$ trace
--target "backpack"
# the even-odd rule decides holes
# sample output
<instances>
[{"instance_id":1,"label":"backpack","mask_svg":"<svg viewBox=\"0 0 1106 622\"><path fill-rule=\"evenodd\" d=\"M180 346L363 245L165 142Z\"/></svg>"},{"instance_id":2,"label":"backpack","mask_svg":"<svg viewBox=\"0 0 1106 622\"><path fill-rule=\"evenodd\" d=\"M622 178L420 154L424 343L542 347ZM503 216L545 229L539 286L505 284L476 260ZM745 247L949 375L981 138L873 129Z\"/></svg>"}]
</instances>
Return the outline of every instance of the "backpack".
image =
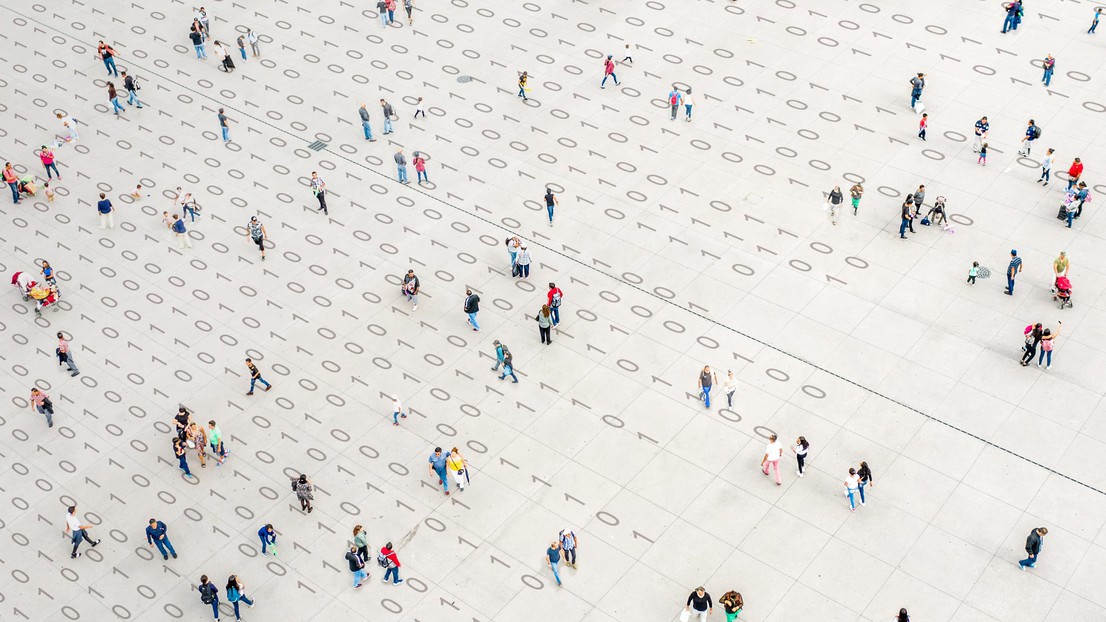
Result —
<instances>
[{"instance_id":1,"label":"backpack","mask_svg":"<svg viewBox=\"0 0 1106 622\"><path fill-rule=\"evenodd\" d=\"M232 587L227 590L227 597L228 601L233 603L238 601L240 597L240 594L236 587Z\"/></svg>"},{"instance_id":2,"label":"backpack","mask_svg":"<svg viewBox=\"0 0 1106 622\"><path fill-rule=\"evenodd\" d=\"M677 105L679 102L679 93L675 93L671 96L670 100L670 104L673 105Z\"/></svg>"},{"instance_id":3,"label":"backpack","mask_svg":"<svg viewBox=\"0 0 1106 622\"><path fill-rule=\"evenodd\" d=\"M383 553L379 553L377 557L377 562L380 567L387 569L389 566L389 560Z\"/></svg>"},{"instance_id":4,"label":"backpack","mask_svg":"<svg viewBox=\"0 0 1106 622\"><path fill-rule=\"evenodd\" d=\"M561 292L555 292L552 297L550 306L555 308L561 305Z\"/></svg>"},{"instance_id":5,"label":"backpack","mask_svg":"<svg viewBox=\"0 0 1106 622\"><path fill-rule=\"evenodd\" d=\"M291 489L293 492L297 492L298 479L293 479L295 480L291 480Z\"/></svg>"},{"instance_id":6,"label":"backpack","mask_svg":"<svg viewBox=\"0 0 1106 622\"><path fill-rule=\"evenodd\" d=\"M198 588L201 594L201 600L203 604L211 605L214 601L214 595L213 586L210 584L202 585Z\"/></svg>"},{"instance_id":7,"label":"backpack","mask_svg":"<svg viewBox=\"0 0 1106 622\"><path fill-rule=\"evenodd\" d=\"M1033 137L1035 140L1040 138L1042 134L1042 131L1040 127L1034 124L1033 129Z\"/></svg>"}]
</instances>

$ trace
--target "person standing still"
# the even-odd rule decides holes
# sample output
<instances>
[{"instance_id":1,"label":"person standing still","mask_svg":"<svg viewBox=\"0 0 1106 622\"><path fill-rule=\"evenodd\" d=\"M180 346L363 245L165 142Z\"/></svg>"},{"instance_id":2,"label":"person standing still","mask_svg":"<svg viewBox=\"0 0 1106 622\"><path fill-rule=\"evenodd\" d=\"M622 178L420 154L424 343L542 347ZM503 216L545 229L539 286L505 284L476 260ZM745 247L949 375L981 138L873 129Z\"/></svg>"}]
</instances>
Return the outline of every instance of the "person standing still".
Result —
<instances>
[{"instance_id":1,"label":"person standing still","mask_svg":"<svg viewBox=\"0 0 1106 622\"><path fill-rule=\"evenodd\" d=\"M402 403L398 397L398 395L392 395L393 403L392 407L393 411L393 426L399 426L398 418L407 418L407 414L403 412L403 407Z\"/></svg>"},{"instance_id":2,"label":"person standing still","mask_svg":"<svg viewBox=\"0 0 1106 622\"><path fill-rule=\"evenodd\" d=\"M709 594L705 590L705 588L700 586L690 594L686 602L685 611L691 613L697 617L699 622L707 622L708 617L713 614L713 602Z\"/></svg>"},{"instance_id":3,"label":"person standing still","mask_svg":"<svg viewBox=\"0 0 1106 622\"><path fill-rule=\"evenodd\" d=\"M1005 295L1012 295L1014 290L1016 276L1022 271L1022 259L1017 256L1017 249L1012 249L1010 253L1011 259L1007 271L1007 277L1008 285L1005 291Z\"/></svg>"},{"instance_id":4,"label":"person standing still","mask_svg":"<svg viewBox=\"0 0 1106 622\"><path fill-rule=\"evenodd\" d=\"M906 230L910 227L912 231L913 207L913 200L911 195L908 195L901 207L901 212L900 235L900 239L908 239L905 235Z\"/></svg>"},{"instance_id":5,"label":"person standing still","mask_svg":"<svg viewBox=\"0 0 1106 622\"><path fill-rule=\"evenodd\" d=\"M1019 561L1020 569L1024 571L1027 568L1035 568L1039 554L1043 546L1043 538L1048 532L1047 527L1040 527L1033 530L1026 539L1025 549L1028 555L1026 559Z\"/></svg>"},{"instance_id":6,"label":"person standing still","mask_svg":"<svg viewBox=\"0 0 1106 622\"><path fill-rule=\"evenodd\" d=\"M1084 167L1079 157L1073 159L1073 164L1069 167L1068 176L1068 184L1066 190L1071 190L1079 181L1083 171Z\"/></svg>"},{"instance_id":7,"label":"person standing still","mask_svg":"<svg viewBox=\"0 0 1106 622\"><path fill-rule=\"evenodd\" d=\"M72 534L72 541L73 547L71 553L71 559L79 558L81 554L78 549L82 541L87 540L92 547L96 547L101 541L100 539L93 540L87 531L93 525L82 525L76 515L77 505L68 506L66 517L66 534Z\"/></svg>"},{"instance_id":8,"label":"person standing still","mask_svg":"<svg viewBox=\"0 0 1106 622\"><path fill-rule=\"evenodd\" d=\"M1048 148L1045 158L1041 161L1041 174L1036 183L1043 183L1046 187L1050 181L1051 168L1054 161L1054 149Z\"/></svg>"},{"instance_id":9,"label":"person standing still","mask_svg":"<svg viewBox=\"0 0 1106 622\"><path fill-rule=\"evenodd\" d=\"M548 548L545 556L548 567L551 569L557 585L559 588L562 584L559 574L559 564L561 560L561 546L559 541L553 541Z\"/></svg>"},{"instance_id":10,"label":"person standing still","mask_svg":"<svg viewBox=\"0 0 1106 622\"><path fill-rule=\"evenodd\" d=\"M380 99L380 105L381 105L384 118L383 125L383 134L387 135L393 132L392 123L392 119L395 114L392 105L383 99Z\"/></svg>"},{"instance_id":11,"label":"person standing still","mask_svg":"<svg viewBox=\"0 0 1106 622\"><path fill-rule=\"evenodd\" d=\"M97 209L100 216L100 229L110 228L114 228L113 215L113 207L111 201L107 199L105 193L100 193L97 205Z\"/></svg>"},{"instance_id":12,"label":"person standing still","mask_svg":"<svg viewBox=\"0 0 1106 622\"><path fill-rule=\"evenodd\" d=\"M416 311L418 307L418 296L420 288L420 283L418 278L414 273L413 269L409 269L403 280L402 292L406 295L407 301L412 303L412 311Z\"/></svg>"},{"instance_id":13,"label":"person standing still","mask_svg":"<svg viewBox=\"0 0 1106 622\"><path fill-rule=\"evenodd\" d=\"M463 309L468 317L468 322L472 327L475 332L480 330L477 320L477 314L479 311L479 305L480 297L472 292L471 289L466 289L466 297L463 304Z\"/></svg>"},{"instance_id":14,"label":"person standing still","mask_svg":"<svg viewBox=\"0 0 1106 622\"><path fill-rule=\"evenodd\" d=\"M763 474L767 476L771 468L775 468L775 477L777 485L782 485L782 480L779 466L779 462L782 456L782 445L778 442L776 434L772 434L769 438L769 443L767 443L764 456L761 463Z\"/></svg>"},{"instance_id":15,"label":"person standing still","mask_svg":"<svg viewBox=\"0 0 1106 622\"><path fill-rule=\"evenodd\" d=\"M1043 74L1042 81L1046 87L1049 87L1053 75L1055 64L1055 59L1052 54L1048 54L1043 61Z\"/></svg>"},{"instance_id":16,"label":"person standing still","mask_svg":"<svg viewBox=\"0 0 1106 622\"><path fill-rule=\"evenodd\" d=\"M550 282L547 294L547 305L551 311L554 327L559 324L559 309L562 303L564 294L562 290L556 286L554 282Z\"/></svg>"},{"instance_id":17,"label":"person standing still","mask_svg":"<svg viewBox=\"0 0 1106 622\"><path fill-rule=\"evenodd\" d=\"M64 337L62 332L57 332L58 343L56 351L59 362L59 366L63 363L67 364L69 370L74 377L80 373L73 358L69 342Z\"/></svg>"},{"instance_id":18,"label":"person standing still","mask_svg":"<svg viewBox=\"0 0 1106 622\"><path fill-rule=\"evenodd\" d=\"M359 117L360 117L365 140L372 142L376 141L373 136L370 119L370 113L368 112L366 103L362 103L358 110Z\"/></svg>"},{"instance_id":19,"label":"person standing still","mask_svg":"<svg viewBox=\"0 0 1106 622\"><path fill-rule=\"evenodd\" d=\"M174 221L172 226L172 230L178 243L178 247L182 249L187 248L192 248L192 244L182 217L175 214L173 215Z\"/></svg>"},{"instance_id":20,"label":"person standing still","mask_svg":"<svg viewBox=\"0 0 1106 622\"><path fill-rule=\"evenodd\" d=\"M266 392L273 387L270 383L263 379L259 370L249 357L245 361L245 362L250 374L250 388L246 395L253 395L255 386L257 382L263 383Z\"/></svg>"},{"instance_id":21,"label":"person standing still","mask_svg":"<svg viewBox=\"0 0 1106 622\"><path fill-rule=\"evenodd\" d=\"M202 31L196 29L192 29L189 34L189 37L192 43L198 60L206 60L207 58L206 50Z\"/></svg>"},{"instance_id":22,"label":"person standing still","mask_svg":"<svg viewBox=\"0 0 1106 622\"><path fill-rule=\"evenodd\" d=\"M174 559L178 557L172 544L167 535L167 527L164 522L151 518L145 532L148 541L148 545L151 549L156 545L166 561L171 553Z\"/></svg>"},{"instance_id":23,"label":"person standing still","mask_svg":"<svg viewBox=\"0 0 1106 622\"><path fill-rule=\"evenodd\" d=\"M404 184L408 184L409 183L407 175L407 162L402 149L398 149L394 155L394 159L397 169L397 181Z\"/></svg>"},{"instance_id":24,"label":"person standing still","mask_svg":"<svg viewBox=\"0 0 1106 622\"><path fill-rule=\"evenodd\" d=\"M14 204L19 204L21 201L21 197L19 191L19 179L10 162L6 162L2 173L4 182L8 185L12 193Z\"/></svg>"},{"instance_id":25,"label":"person standing still","mask_svg":"<svg viewBox=\"0 0 1106 622\"><path fill-rule=\"evenodd\" d=\"M48 175L48 180L52 178L55 173L59 181L62 179L56 163L56 157L52 149L45 145L42 145L38 153L40 160L44 166Z\"/></svg>"},{"instance_id":26,"label":"person standing still","mask_svg":"<svg viewBox=\"0 0 1106 622\"><path fill-rule=\"evenodd\" d=\"M987 116L984 116L975 123L974 133L973 152L977 154L980 150L984 141L986 141L989 130L989 124Z\"/></svg>"},{"instance_id":27,"label":"person standing still","mask_svg":"<svg viewBox=\"0 0 1106 622\"><path fill-rule=\"evenodd\" d=\"M54 424L53 421L53 413L54 415L53 405L47 393L39 391L37 388L32 387L29 398L32 410L37 410L39 414L44 415L48 424L48 427L52 428Z\"/></svg>"},{"instance_id":28,"label":"person standing still","mask_svg":"<svg viewBox=\"0 0 1106 622\"><path fill-rule=\"evenodd\" d=\"M326 202L326 184L324 180L318 176L317 172L313 171L309 182L311 190L318 201L320 206L316 211L323 211L324 215L328 215L328 210Z\"/></svg>"},{"instance_id":29,"label":"person standing still","mask_svg":"<svg viewBox=\"0 0 1106 622\"><path fill-rule=\"evenodd\" d=\"M248 59L246 51L246 41L244 35L239 35L236 40L236 43L238 47L242 61L246 62Z\"/></svg>"},{"instance_id":30,"label":"person standing still","mask_svg":"<svg viewBox=\"0 0 1106 622\"><path fill-rule=\"evenodd\" d=\"M426 160L423 153L416 151L413 155L412 163L416 171L417 177L417 183L421 185L423 182L430 183L426 171Z\"/></svg>"},{"instance_id":31,"label":"person standing still","mask_svg":"<svg viewBox=\"0 0 1106 622\"><path fill-rule=\"evenodd\" d=\"M219 108L217 116L222 136L222 139L225 143L230 141L229 128L229 119L225 114L224 108Z\"/></svg>"},{"instance_id":32,"label":"person standing still","mask_svg":"<svg viewBox=\"0 0 1106 622\"><path fill-rule=\"evenodd\" d=\"M257 58L260 56L259 43L259 38L257 34L251 29L247 28L247 34L246 32L247 42L250 44L253 57Z\"/></svg>"},{"instance_id":33,"label":"person standing still","mask_svg":"<svg viewBox=\"0 0 1106 622\"><path fill-rule=\"evenodd\" d=\"M188 448L186 443L187 442L178 437L172 440L174 454L178 461L178 466L188 480L194 478L194 476L191 472L187 460L187 456Z\"/></svg>"},{"instance_id":34,"label":"person standing still","mask_svg":"<svg viewBox=\"0 0 1106 622\"><path fill-rule=\"evenodd\" d=\"M792 448L793 453L795 453L797 462L797 474L799 478L804 477L805 471L805 460L809 450L809 443L803 436L799 436L796 440L795 444Z\"/></svg>"},{"instance_id":35,"label":"person standing still","mask_svg":"<svg viewBox=\"0 0 1106 622\"><path fill-rule=\"evenodd\" d=\"M704 402L707 409L710 409L710 394L713 384L717 382L717 376L711 369L709 365L703 367L698 378L698 386L700 393L700 399Z\"/></svg>"},{"instance_id":36,"label":"person standing still","mask_svg":"<svg viewBox=\"0 0 1106 622\"><path fill-rule=\"evenodd\" d=\"M916 107L916 103L921 99L924 87L925 87L925 74L919 73L908 81L912 86L910 106L912 109Z\"/></svg>"},{"instance_id":37,"label":"person standing still","mask_svg":"<svg viewBox=\"0 0 1106 622\"><path fill-rule=\"evenodd\" d=\"M1027 127L1024 135L1021 141L1023 144L1023 148L1018 151L1019 155L1026 157L1030 155L1031 149L1033 142L1039 138L1041 133L1040 128L1036 126L1035 121L1031 119L1027 122Z\"/></svg>"},{"instance_id":38,"label":"person standing still","mask_svg":"<svg viewBox=\"0 0 1106 622\"><path fill-rule=\"evenodd\" d=\"M850 188L851 204L854 210L854 215L857 215L859 204L864 191L863 187L859 182L856 183Z\"/></svg>"},{"instance_id":39,"label":"person standing still","mask_svg":"<svg viewBox=\"0 0 1106 622\"><path fill-rule=\"evenodd\" d=\"M540 339L542 343L548 345L552 343L551 334L551 329L553 325L550 309L548 305L543 305L534 319L538 322Z\"/></svg>"},{"instance_id":40,"label":"person standing still","mask_svg":"<svg viewBox=\"0 0 1106 622\"><path fill-rule=\"evenodd\" d=\"M553 193L551 189L547 187L546 189L545 200L548 214L549 226L552 227L554 222L554 210L556 206L559 206L559 201Z\"/></svg>"},{"instance_id":41,"label":"person standing still","mask_svg":"<svg viewBox=\"0 0 1106 622\"><path fill-rule=\"evenodd\" d=\"M528 279L530 268L532 261L532 257L529 251L526 243L522 243L515 258L515 263L518 268L518 276L521 278Z\"/></svg>"},{"instance_id":42,"label":"person standing still","mask_svg":"<svg viewBox=\"0 0 1106 622\"><path fill-rule=\"evenodd\" d=\"M217 466L221 466L225 461L226 457L230 452L226 450L222 441L222 435L220 427L216 424L215 420L209 420L208 426L207 435L213 455L217 457Z\"/></svg>"}]
</instances>

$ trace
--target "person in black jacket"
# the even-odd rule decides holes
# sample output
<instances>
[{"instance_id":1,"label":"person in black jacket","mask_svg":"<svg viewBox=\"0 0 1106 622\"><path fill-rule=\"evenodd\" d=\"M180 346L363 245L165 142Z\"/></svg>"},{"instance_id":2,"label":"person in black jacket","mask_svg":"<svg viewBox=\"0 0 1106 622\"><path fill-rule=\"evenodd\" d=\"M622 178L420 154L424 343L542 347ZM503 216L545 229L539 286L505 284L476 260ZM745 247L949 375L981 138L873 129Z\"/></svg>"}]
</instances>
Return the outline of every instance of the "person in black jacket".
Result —
<instances>
[{"instance_id":1,"label":"person in black jacket","mask_svg":"<svg viewBox=\"0 0 1106 622\"><path fill-rule=\"evenodd\" d=\"M200 593L201 597L201 602L206 605L211 605L213 612L213 619L219 621L219 609L218 588L213 584L209 582L207 575L202 575L197 589Z\"/></svg>"},{"instance_id":2,"label":"person in black jacket","mask_svg":"<svg viewBox=\"0 0 1106 622\"><path fill-rule=\"evenodd\" d=\"M693 592L689 596L684 610L689 611L698 616L700 622L706 622L708 616L712 614L713 608L713 603L710 595L706 592L704 587L700 586Z\"/></svg>"},{"instance_id":3,"label":"person in black jacket","mask_svg":"<svg viewBox=\"0 0 1106 622\"><path fill-rule=\"evenodd\" d=\"M364 562L358 554L358 550L356 546L350 546L349 550L345 555L345 559L349 562L349 567L354 576L354 588L358 588L362 587L363 581L368 577L364 570Z\"/></svg>"},{"instance_id":4,"label":"person in black jacket","mask_svg":"<svg viewBox=\"0 0 1106 622\"><path fill-rule=\"evenodd\" d=\"M870 485L874 486L874 479L871 470L865 461L861 461L857 473L859 477L859 484L860 504L865 506L865 494L864 490L866 486Z\"/></svg>"},{"instance_id":5,"label":"person in black jacket","mask_svg":"<svg viewBox=\"0 0 1106 622\"><path fill-rule=\"evenodd\" d=\"M477 314L479 310L479 303L480 299L478 295L474 294L470 289L466 289L466 297L464 303L464 311L468 316L468 323L472 326L474 331L479 331L480 329L477 319Z\"/></svg>"},{"instance_id":6,"label":"person in black jacket","mask_svg":"<svg viewBox=\"0 0 1106 622\"><path fill-rule=\"evenodd\" d=\"M1048 533L1048 529L1044 527L1040 527L1031 531L1026 541L1025 549L1028 554L1028 558L1024 560L1019 561L1020 569L1024 571L1027 567L1031 568L1035 567L1039 553L1043 544L1043 537Z\"/></svg>"}]
</instances>

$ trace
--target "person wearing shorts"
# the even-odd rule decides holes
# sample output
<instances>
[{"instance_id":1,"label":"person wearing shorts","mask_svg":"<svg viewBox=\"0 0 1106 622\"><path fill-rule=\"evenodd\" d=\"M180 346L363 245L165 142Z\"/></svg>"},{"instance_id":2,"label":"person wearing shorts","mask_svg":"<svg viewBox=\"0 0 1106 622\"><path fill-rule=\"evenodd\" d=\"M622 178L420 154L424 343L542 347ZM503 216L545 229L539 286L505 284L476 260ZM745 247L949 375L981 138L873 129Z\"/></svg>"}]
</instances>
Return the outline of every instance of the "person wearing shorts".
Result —
<instances>
[{"instance_id":1,"label":"person wearing shorts","mask_svg":"<svg viewBox=\"0 0 1106 622\"><path fill-rule=\"evenodd\" d=\"M263 225L256 216L252 216L250 220L247 224L247 233L252 240L258 247L260 251L262 260L265 260L265 251L264 240L267 239L267 232Z\"/></svg>"}]
</instances>

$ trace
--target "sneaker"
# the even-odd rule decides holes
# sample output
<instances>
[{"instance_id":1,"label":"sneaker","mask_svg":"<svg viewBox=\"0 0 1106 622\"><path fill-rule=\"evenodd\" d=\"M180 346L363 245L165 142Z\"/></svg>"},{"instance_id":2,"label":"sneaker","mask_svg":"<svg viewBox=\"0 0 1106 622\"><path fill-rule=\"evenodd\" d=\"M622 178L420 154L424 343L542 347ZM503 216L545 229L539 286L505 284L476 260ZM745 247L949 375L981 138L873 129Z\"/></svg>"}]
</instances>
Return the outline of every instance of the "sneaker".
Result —
<instances>
[{"instance_id":1,"label":"sneaker","mask_svg":"<svg viewBox=\"0 0 1106 622\"><path fill-rule=\"evenodd\" d=\"M398 422L394 422L393 425L393 426L397 426L399 425Z\"/></svg>"},{"instance_id":2,"label":"sneaker","mask_svg":"<svg viewBox=\"0 0 1106 622\"><path fill-rule=\"evenodd\" d=\"M177 559L177 554L173 553L172 552L172 557L175 559Z\"/></svg>"},{"instance_id":3,"label":"sneaker","mask_svg":"<svg viewBox=\"0 0 1106 622\"><path fill-rule=\"evenodd\" d=\"M384 583L389 583L388 579L386 577L381 581Z\"/></svg>"},{"instance_id":4,"label":"sneaker","mask_svg":"<svg viewBox=\"0 0 1106 622\"><path fill-rule=\"evenodd\" d=\"M71 376L74 377L78 376L80 372L78 371L71 373Z\"/></svg>"},{"instance_id":5,"label":"sneaker","mask_svg":"<svg viewBox=\"0 0 1106 622\"><path fill-rule=\"evenodd\" d=\"M98 539L93 542L92 541L92 546L94 547L98 545L101 541L102 540Z\"/></svg>"},{"instance_id":6,"label":"sneaker","mask_svg":"<svg viewBox=\"0 0 1106 622\"><path fill-rule=\"evenodd\" d=\"M399 584L404 582L404 579L398 579L394 581L394 584Z\"/></svg>"},{"instance_id":7,"label":"sneaker","mask_svg":"<svg viewBox=\"0 0 1106 622\"><path fill-rule=\"evenodd\" d=\"M412 306L412 311L416 311L418 307L418 305L417 304Z\"/></svg>"},{"instance_id":8,"label":"sneaker","mask_svg":"<svg viewBox=\"0 0 1106 622\"><path fill-rule=\"evenodd\" d=\"M798 471L796 472L798 477L803 477L804 475L802 471Z\"/></svg>"},{"instance_id":9,"label":"sneaker","mask_svg":"<svg viewBox=\"0 0 1106 622\"><path fill-rule=\"evenodd\" d=\"M352 587L355 589L361 588L363 584L359 583L355 585Z\"/></svg>"},{"instance_id":10,"label":"sneaker","mask_svg":"<svg viewBox=\"0 0 1106 622\"><path fill-rule=\"evenodd\" d=\"M168 560L169 556L167 555L163 555L163 559L166 560Z\"/></svg>"},{"instance_id":11,"label":"sneaker","mask_svg":"<svg viewBox=\"0 0 1106 622\"><path fill-rule=\"evenodd\" d=\"M401 413L400 418L407 418L407 415L406 414L402 414Z\"/></svg>"},{"instance_id":12,"label":"sneaker","mask_svg":"<svg viewBox=\"0 0 1106 622\"><path fill-rule=\"evenodd\" d=\"M75 559L81 556L83 554L79 552L78 553L72 554L71 553L71 558L74 559Z\"/></svg>"},{"instance_id":13,"label":"sneaker","mask_svg":"<svg viewBox=\"0 0 1106 622\"><path fill-rule=\"evenodd\" d=\"M865 502L863 501L861 501L860 504L862 507L865 506Z\"/></svg>"},{"instance_id":14,"label":"sneaker","mask_svg":"<svg viewBox=\"0 0 1106 622\"><path fill-rule=\"evenodd\" d=\"M1022 564L1019 563L1019 566L1022 571L1024 571L1026 570L1026 566Z\"/></svg>"},{"instance_id":15,"label":"sneaker","mask_svg":"<svg viewBox=\"0 0 1106 622\"><path fill-rule=\"evenodd\" d=\"M451 493L449 491L445 491L445 494L446 496L450 496Z\"/></svg>"}]
</instances>

